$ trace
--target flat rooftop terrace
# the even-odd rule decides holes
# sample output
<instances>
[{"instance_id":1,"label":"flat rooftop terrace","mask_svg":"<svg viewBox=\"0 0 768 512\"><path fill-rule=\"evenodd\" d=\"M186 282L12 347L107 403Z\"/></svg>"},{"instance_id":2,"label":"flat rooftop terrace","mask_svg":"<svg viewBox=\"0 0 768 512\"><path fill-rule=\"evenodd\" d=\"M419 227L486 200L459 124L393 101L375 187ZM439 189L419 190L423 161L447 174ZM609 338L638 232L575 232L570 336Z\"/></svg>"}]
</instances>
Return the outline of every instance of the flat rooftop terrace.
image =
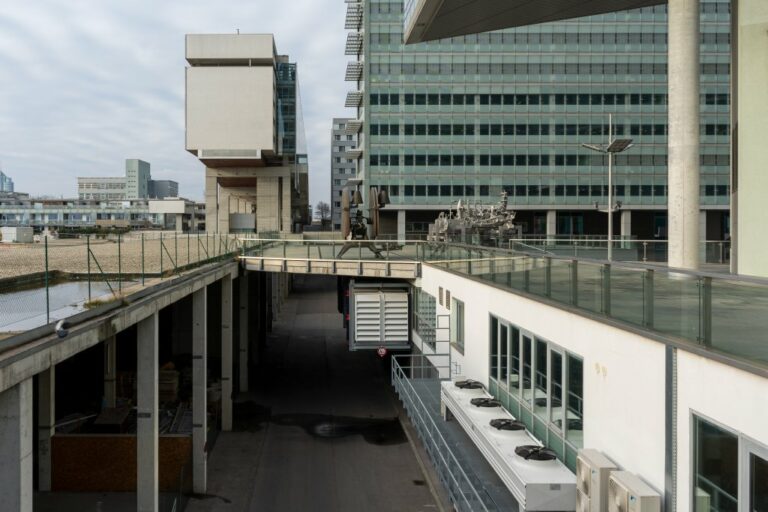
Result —
<instances>
[{"instance_id":1,"label":"flat rooftop terrace","mask_svg":"<svg viewBox=\"0 0 768 512\"><path fill-rule=\"evenodd\" d=\"M561 308L621 327L665 343L670 343L760 374L768 373L768 280L715 272L696 272L669 268L663 265L621 262L560 256L509 249L424 241L371 241L242 239L242 258L248 269L256 270L387 278L418 279L422 265L429 265Z\"/></svg>"}]
</instances>

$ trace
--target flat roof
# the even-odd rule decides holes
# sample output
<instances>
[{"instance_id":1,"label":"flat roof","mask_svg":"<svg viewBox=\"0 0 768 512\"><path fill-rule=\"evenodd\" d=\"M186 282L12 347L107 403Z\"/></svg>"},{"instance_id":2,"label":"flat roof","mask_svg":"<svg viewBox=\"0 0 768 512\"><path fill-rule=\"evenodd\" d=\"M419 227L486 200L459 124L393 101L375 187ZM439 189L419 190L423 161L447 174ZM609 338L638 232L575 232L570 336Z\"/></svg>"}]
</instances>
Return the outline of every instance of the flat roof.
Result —
<instances>
[{"instance_id":1,"label":"flat roof","mask_svg":"<svg viewBox=\"0 0 768 512\"><path fill-rule=\"evenodd\" d=\"M657 5L667 3L666 0L537 0L533 3L529 0L406 0L404 19L404 37L406 44L411 44L451 37L562 20Z\"/></svg>"}]
</instances>

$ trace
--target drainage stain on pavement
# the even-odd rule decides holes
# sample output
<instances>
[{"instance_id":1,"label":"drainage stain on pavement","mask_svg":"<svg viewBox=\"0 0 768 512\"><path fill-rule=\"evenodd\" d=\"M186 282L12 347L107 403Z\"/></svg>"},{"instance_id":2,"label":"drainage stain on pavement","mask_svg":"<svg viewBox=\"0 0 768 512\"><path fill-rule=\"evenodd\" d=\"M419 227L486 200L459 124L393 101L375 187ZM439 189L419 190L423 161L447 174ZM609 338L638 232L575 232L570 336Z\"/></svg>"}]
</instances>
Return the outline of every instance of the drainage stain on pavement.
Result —
<instances>
[{"instance_id":1,"label":"drainage stain on pavement","mask_svg":"<svg viewBox=\"0 0 768 512\"><path fill-rule=\"evenodd\" d=\"M253 432L263 430L266 423L282 426L294 426L302 429L309 435L317 439L335 440L360 435L368 444L381 445L397 445L408 441L398 418L363 418L317 414L305 414L301 413L272 415L270 408L251 401L234 403L234 430Z\"/></svg>"}]
</instances>

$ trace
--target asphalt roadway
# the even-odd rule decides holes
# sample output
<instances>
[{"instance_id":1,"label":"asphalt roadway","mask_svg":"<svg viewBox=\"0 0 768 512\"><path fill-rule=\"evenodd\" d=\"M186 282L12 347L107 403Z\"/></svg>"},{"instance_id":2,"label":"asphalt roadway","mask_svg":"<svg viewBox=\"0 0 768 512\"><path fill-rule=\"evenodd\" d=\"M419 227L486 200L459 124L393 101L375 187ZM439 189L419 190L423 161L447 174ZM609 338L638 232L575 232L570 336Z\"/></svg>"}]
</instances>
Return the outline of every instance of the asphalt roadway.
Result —
<instances>
[{"instance_id":1,"label":"asphalt roadway","mask_svg":"<svg viewBox=\"0 0 768 512\"><path fill-rule=\"evenodd\" d=\"M315 276L295 276L294 291L288 299L268 341L267 353L256 389L236 402L234 432L221 434L210 457L208 495L192 499L187 508L189 512L210 511L288 512L297 511L435 511L439 509L420 459L398 420L398 407L388 379L388 361L379 359L374 352L349 352L336 305L335 279Z\"/></svg>"}]
</instances>

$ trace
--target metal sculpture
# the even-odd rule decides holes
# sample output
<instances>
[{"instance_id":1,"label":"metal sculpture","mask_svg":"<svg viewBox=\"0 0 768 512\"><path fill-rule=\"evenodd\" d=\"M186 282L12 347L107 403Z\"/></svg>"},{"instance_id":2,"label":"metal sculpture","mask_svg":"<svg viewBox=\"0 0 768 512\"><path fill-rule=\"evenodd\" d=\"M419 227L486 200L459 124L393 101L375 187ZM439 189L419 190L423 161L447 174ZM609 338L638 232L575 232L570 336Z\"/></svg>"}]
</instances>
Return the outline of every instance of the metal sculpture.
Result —
<instances>
[{"instance_id":1,"label":"metal sculpture","mask_svg":"<svg viewBox=\"0 0 768 512\"><path fill-rule=\"evenodd\" d=\"M498 242L515 234L518 228L514 223L515 212L508 209L507 192L502 192L500 202L495 205L466 205L459 201L455 210L440 213L434 223L430 225L428 240L440 242L456 241L458 239L465 241L468 235L479 239L480 244L489 240Z\"/></svg>"}]
</instances>

